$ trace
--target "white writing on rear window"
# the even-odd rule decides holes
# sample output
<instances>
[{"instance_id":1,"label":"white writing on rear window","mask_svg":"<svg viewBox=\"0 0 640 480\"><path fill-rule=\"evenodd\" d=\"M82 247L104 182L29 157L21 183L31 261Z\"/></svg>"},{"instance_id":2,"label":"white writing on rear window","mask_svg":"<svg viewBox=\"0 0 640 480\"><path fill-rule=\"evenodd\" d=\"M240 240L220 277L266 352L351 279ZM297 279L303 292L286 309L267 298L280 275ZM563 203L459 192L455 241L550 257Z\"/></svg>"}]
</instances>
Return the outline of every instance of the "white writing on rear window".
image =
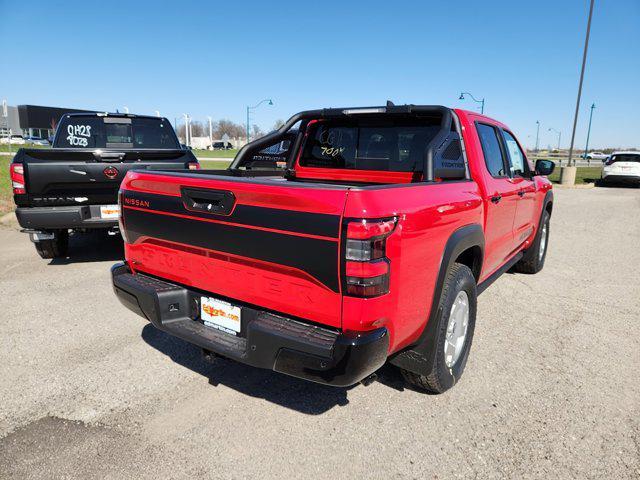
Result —
<instances>
[{"instance_id":1,"label":"white writing on rear window","mask_svg":"<svg viewBox=\"0 0 640 480\"><path fill-rule=\"evenodd\" d=\"M88 139L91 135L91 126L87 125L68 125L67 130L68 135L67 140L70 145L77 146L86 147L88 144Z\"/></svg>"}]
</instances>

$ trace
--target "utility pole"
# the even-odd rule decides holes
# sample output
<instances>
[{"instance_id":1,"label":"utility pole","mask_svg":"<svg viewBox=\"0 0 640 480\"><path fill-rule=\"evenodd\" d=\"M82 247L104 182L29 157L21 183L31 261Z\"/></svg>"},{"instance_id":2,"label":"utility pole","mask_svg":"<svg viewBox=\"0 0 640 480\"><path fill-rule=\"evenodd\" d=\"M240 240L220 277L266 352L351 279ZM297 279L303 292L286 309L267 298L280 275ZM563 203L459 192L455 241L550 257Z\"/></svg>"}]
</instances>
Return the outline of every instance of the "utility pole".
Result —
<instances>
[{"instance_id":1,"label":"utility pole","mask_svg":"<svg viewBox=\"0 0 640 480\"><path fill-rule=\"evenodd\" d=\"M588 153L588 148L590 136L590 132L592 123L592 118L594 109L596 108L595 103L592 103L592 104L590 108L590 115L589 119L588 130L584 155L585 159Z\"/></svg>"},{"instance_id":2,"label":"utility pole","mask_svg":"<svg viewBox=\"0 0 640 480\"><path fill-rule=\"evenodd\" d=\"M540 124L539 120L536 120L537 129L536 131L536 135L535 148L536 154L539 150L539 134Z\"/></svg>"},{"instance_id":3,"label":"utility pole","mask_svg":"<svg viewBox=\"0 0 640 480\"><path fill-rule=\"evenodd\" d=\"M212 117L210 116L208 116L209 128L209 138L211 144L212 142Z\"/></svg>"},{"instance_id":4,"label":"utility pole","mask_svg":"<svg viewBox=\"0 0 640 480\"><path fill-rule=\"evenodd\" d=\"M250 119L250 108L248 105L246 108L246 141L247 145L249 143L250 135L250 129L249 125Z\"/></svg>"},{"instance_id":5,"label":"utility pole","mask_svg":"<svg viewBox=\"0 0 640 480\"><path fill-rule=\"evenodd\" d=\"M185 140L187 148L190 145L189 142L190 133L189 128L189 115L185 113L183 115L185 119Z\"/></svg>"},{"instance_id":6,"label":"utility pole","mask_svg":"<svg viewBox=\"0 0 640 480\"><path fill-rule=\"evenodd\" d=\"M584 48L580 78L573 125L572 134L568 158L568 167L575 166L575 160L572 165L572 157L574 145L577 122L581 97L584 75L587 57L588 48L593 9L594 5L594 0L590 0L590 5ZM567 183L575 184L575 173L574 171L573 180Z\"/></svg>"}]
</instances>

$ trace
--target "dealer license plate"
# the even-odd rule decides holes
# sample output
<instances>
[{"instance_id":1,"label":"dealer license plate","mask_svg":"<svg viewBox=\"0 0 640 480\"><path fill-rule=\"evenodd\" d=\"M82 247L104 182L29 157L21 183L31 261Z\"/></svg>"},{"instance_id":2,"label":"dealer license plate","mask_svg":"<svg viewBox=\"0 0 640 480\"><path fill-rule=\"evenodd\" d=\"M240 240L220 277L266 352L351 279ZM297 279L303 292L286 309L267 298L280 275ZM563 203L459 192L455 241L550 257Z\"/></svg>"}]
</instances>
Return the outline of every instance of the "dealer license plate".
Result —
<instances>
[{"instance_id":1,"label":"dealer license plate","mask_svg":"<svg viewBox=\"0 0 640 480\"><path fill-rule=\"evenodd\" d=\"M100 210L101 218L106 219L118 219L119 209L118 205L102 205L101 207L100 205Z\"/></svg>"},{"instance_id":2,"label":"dealer license plate","mask_svg":"<svg viewBox=\"0 0 640 480\"><path fill-rule=\"evenodd\" d=\"M212 327L231 334L237 335L241 330L241 308L224 301L209 297L201 297L201 319L206 326Z\"/></svg>"}]
</instances>

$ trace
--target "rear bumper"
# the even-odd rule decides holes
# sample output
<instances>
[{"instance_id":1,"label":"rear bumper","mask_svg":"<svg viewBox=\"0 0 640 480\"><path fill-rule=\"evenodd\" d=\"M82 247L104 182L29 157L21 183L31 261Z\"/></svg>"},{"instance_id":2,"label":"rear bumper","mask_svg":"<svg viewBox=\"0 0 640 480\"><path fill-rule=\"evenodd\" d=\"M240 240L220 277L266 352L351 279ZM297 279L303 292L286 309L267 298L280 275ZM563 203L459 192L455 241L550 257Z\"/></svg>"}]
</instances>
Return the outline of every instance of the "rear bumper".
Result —
<instances>
[{"instance_id":1,"label":"rear bumper","mask_svg":"<svg viewBox=\"0 0 640 480\"><path fill-rule=\"evenodd\" d=\"M79 206L39 207L20 207L16 208L16 215L18 222L22 228L37 230L78 228L96 229L105 228L111 228L118 225L117 219L102 219L100 216L100 205L84 205Z\"/></svg>"},{"instance_id":2,"label":"rear bumper","mask_svg":"<svg viewBox=\"0 0 640 480\"><path fill-rule=\"evenodd\" d=\"M627 183L632 184L630 183L640 184L640 175L628 175L611 173L607 174L603 173L602 180L604 182L613 183L617 182L622 183Z\"/></svg>"},{"instance_id":3,"label":"rear bumper","mask_svg":"<svg viewBox=\"0 0 640 480\"><path fill-rule=\"evenodd\" d=\"M201 293L142 274L132 274L126 264L118 263L111 268L114 290L121 303L134 312L148 319L155 327L215 353L255 367L269 369L314 382L336 386L348 386L356 383L373 373L386 362L389 338L386 328L348 334L310 324L242 305L242 332L237 337L206 326L199 321Z\"/></svg>"}]
</instances>

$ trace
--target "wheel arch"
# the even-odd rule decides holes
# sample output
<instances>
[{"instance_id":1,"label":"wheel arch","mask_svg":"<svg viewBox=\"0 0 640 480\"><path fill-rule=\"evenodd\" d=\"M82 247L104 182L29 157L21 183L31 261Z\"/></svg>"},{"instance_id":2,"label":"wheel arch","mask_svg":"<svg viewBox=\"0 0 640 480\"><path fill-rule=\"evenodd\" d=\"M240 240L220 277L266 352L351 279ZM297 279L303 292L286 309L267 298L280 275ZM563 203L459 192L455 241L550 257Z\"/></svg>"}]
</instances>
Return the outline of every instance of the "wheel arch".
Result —
<instances>
[{"instance_id":1,"label":"wheel arch","mask_svg":"<svg viewBox=\"0 0 640 480\"><path fill-rule=\"evenodd\" d=\"M542 209L540 218L542 218L542 211L546 210L549 214L551 216L553 208L553 203L554 197L553 192L554 191L550 190L545 194L545 196L542 203L543 207Z\"/></svg>"}]
</instances>

